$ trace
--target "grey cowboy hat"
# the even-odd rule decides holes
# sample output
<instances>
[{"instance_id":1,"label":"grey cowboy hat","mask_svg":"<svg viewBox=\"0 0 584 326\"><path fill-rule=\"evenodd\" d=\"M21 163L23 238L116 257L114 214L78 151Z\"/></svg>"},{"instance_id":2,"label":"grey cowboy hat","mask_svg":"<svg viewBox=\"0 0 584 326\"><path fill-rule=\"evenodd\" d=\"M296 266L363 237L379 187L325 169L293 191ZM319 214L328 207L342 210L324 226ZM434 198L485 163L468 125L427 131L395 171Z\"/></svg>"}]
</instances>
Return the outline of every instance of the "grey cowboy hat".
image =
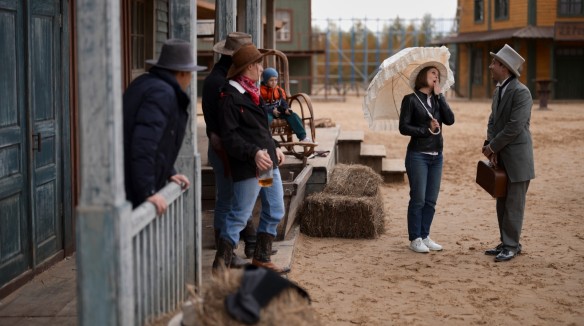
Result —
<instances>
[{"instance_id":1,"label":"grey cowboy hat","mask_svg":"<svg viewBox=\"0 0 584 326\"><path fill-rule=\"evenodd\" d=\"M213 51L221 54L230 56L243 45L252 43L252 38L250 34L239 32L233 32L229 33L226 39L218 42L213 46Z\"/></svg>"},{"instance_id":2,"label":"grey cowboy hat","mask_svg":"<svg viewBox=\"0 0 584 326\"><path fill-rule=\"evenodd\" d=\"M499 61L513 73L516 77L520 76L519 70L521 66L525 61L523 57L522 57L511 47L506 43L503 48L502 48L496 53L490 52L490 55Z\"/></svg>"},{"instance_id":3,"label":"grey cowboy hat","mask_svg":"<svg viewBox=\"0 0 584 326\"><path fill-rule=\"evenodd\" d=\"M186 41L178 39L168 39L164 43L158 60L150 59L152 60L146 60L146 63L158 67L174 71L201 71L207 69L207 67L196 65L193 57L191 44Z\"/></svg>"},{"instance_id":4,"label":"grey cowboy hat","mask_svg":"<svg viewBox=\"0 0 584 326\"><path fill-rule=\"evenodd\" d=\"M264 56L275 53L273 50L263 50L265 49L258 50L254 44L245 44L240 47L237 51L235 51L232 57L233 62L227 73L227 80L239 74L249 65L260 61Z\"/></svg>"}]
</instances>

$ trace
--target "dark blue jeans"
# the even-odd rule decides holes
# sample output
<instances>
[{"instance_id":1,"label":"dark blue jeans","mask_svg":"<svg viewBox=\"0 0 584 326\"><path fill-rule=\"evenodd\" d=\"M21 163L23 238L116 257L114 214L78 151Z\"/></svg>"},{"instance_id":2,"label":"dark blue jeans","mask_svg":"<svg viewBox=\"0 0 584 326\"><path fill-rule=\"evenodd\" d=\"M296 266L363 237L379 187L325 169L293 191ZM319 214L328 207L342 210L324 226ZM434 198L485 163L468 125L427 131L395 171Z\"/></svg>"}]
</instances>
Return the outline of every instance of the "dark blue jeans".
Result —
<instances>
[{"instance_id":1,"label":"dark blue jeans","mask_svg":"<svg viewBox=\"0 0 584 326\"><path fill-rule=\"evenodd\" d=\"M216 191L215 198L214 221L213 223L214 229L220 231L223 227L226 219L232 207L233 195L233 182L230 175L225 175L225 167L223 162L219 156L212 147L209 141L208 148L208 160L213 169L215 178L215 187Z\"/></svg>"},{"instance_id":2,"label":"dark blue jeans","mask_svg":"<svg viewBox=\"0 0 584 326\"><path fill-rule=\"evenodd\" d=\"M437 155L432 155L411 151L407 151L405 162L406 170L410 186L410 198L407 215L409 240L411 241L417 238L425 239L430 233L430 229L435 212L435 208L440 188L441 179L443 164L443 157L441 152Z\"/></svg>"}]
</instances>

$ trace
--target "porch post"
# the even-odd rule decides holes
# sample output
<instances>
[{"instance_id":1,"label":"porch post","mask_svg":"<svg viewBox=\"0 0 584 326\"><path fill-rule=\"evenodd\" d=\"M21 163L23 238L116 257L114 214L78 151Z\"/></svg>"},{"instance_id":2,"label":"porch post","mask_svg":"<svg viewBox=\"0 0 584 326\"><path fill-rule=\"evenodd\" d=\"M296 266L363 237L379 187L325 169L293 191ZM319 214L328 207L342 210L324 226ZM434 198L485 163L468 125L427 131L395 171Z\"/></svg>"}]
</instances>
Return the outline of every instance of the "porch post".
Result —
<instances>
[{"instance_id":1,"label":"porch post","mask_svg":"<svg viewBox=\"0 0 584 326\"><path fill-rule=\"evenodd\" d=\"M78 77L79 94L78 99L80 123L80 174L81 184L77 228L77 279L78 320L80 325L134 325L134 303L131 277L132 273L130 238L127 234L131 205L125 200L123 158L122 78L121 73L120 0L76 0L77 23Z\"/></svg>"},{"instance_id":2,"label":"porch post","mask_svg":"<svg viewBox=\"0 0 584 326\"><path fill-rule=\"evenodd\" d=\"M263 39L262 22L262 13L261 0L246 0L246 32L252 36L252 40L257 48L262 48Z\"/></svg>"},{"instance_id":3,"label":"porch post","mask_svg":"<svg viewBox=\"0 0 584 326\"><path fill-rule=\"evenodd\" d=\"M201 157L197 147L197 75L193 72L193 78L188 91L191 101L189 120L185 134L185 138L175 165L178 172L184 174L191 180L192 190L186 193L184 214L188 217L185 226L185 233L186 245L185 252L187 259L185 263L185 275L187 283L193 284L199 288L202 284L202 237L201 188ZM188 0L171 0L170 5L171 26L170 33L170 38L179 38L190 42L193 48L193 54L197 53L196 16L196 1Z\"/></svg>"},{"instance_id":4,"label":"porch post","mask_svg":"<svg viewBox=\"0 0 584 326\"><path fill-rule=\"evenodd\" d=\"M215 15L214 38L214 43L218 42L225 39L230 32L234 32L236 27L236 5L235 0L215 0Z\"/></svg>"}]
</instances>

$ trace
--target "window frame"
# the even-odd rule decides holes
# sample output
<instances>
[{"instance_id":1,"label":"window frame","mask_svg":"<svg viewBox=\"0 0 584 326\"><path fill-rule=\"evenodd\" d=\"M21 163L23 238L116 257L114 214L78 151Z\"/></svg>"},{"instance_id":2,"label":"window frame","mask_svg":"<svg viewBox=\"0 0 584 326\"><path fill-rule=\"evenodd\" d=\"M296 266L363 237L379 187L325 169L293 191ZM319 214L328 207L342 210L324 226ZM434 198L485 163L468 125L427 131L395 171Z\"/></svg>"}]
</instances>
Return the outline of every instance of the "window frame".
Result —
<instances>
[{"instance_id":1,"label":"window frame","mask_svg":"<svg viewBox=\"0 0 584 326\"><path fill-rule=\"evenodd\" d=\"M495 0L494 11L495 9L494 16L496 21L508 20L509 18L509 0ZM505 12L501 16L501 9L502 11L501 5L504 4L505 8Z\"/></svg>"},{"instance_id":2,"label":"window frame","mask_svg":"<svg viewBox=\"0 0 584 326\"><path fill-rule=\"evenodd\" d=\"M584 0L558 0L557 3L557 16L560 17L584 17ZM563 6L567 6L571 9L573 5L577 5L579 4L580 6L580 12L578 13L574 13L570 12L570 10L566 13L563 13L561 9L562 9Z\"/></svg>"},{"instance_id":3,"label":"window frame","mask_svg":"<svg viewBox=\"0 0 584 326\"><path fill-rule=\"evenodd\" d=\"M145 60L155 58L155 40L156 36L154 32L156 27L155 14L155 1L151 0L130 0L130 9L129 7L130 21L129 32L130 52L129 65L131 78L132 80L146 72L147 68ZM144 17L142 22L135 22L136 6L142 4L143 6L143 13ZM136 29L138 23L142 23L141 32ZM140 48L136 42L141 38L143 42Z\"/></svg>"},{"instance_id":4,"label":"window frame","mask_svg":"<svg viewBox=\"0 0 584 326\"><path fill-rule=\"evenodd\" d=\"M275 34L276 42L286 43L290 43L293 41L292 36L292 26L293 14L292 10L286 9L276 9L275 14L275 20L281 20L283 23L283 27L277 30ZM288 16L288 21L281 19L280 14L284 13ZM287 38L282 36L283 32L287 32Z\"/></svg>"},{"instance_id":5,"label":"window frame","mask_svg":"<svg viewBox=\"0 0 584 326\"><path fill-rule=\"evenodd\" d=\"M473 18L475 23L480 23L484 22L484 0L474 0L474 7Z\"/></svg>"}]
</instances>

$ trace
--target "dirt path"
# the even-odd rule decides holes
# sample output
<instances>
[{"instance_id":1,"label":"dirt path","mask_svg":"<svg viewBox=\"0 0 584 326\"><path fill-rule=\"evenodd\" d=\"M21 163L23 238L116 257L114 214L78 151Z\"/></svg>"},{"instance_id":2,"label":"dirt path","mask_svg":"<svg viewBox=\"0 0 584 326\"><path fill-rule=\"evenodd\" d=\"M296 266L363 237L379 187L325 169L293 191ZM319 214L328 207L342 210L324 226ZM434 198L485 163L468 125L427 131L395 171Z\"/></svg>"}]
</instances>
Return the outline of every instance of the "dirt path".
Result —
<instances>
[{"instance_id":1,"label":"dirt path","mask_svg":"<svg viewBox=\"0 0 584 326\"><path fill-rule=\"evenodd\" d=\"M532 132L535 146L536 178L530 186L522 236L523 254L510 262L494 264L493 257L483 255L483 250L499 243L494 200L474 182L476 163L482 156L479 151L485 136L490 102L453 101L449 102L456 115L456 125L444 128L445 146L445 162L441 191L432 230L432 238L445 247L445 251L426 254L414 253L408 249L406 218L409 188L407 183L385 185L382 190L385 202L387 233L375 240L320 239L300 235L297 244L291 278L306 288L313 298L313 303L326 325L560 325L584 325L584 226L582 222L584 189L584 105L580 103L551 103L549 111L538 111L536 102L532 116ZM404 158L408 139L397 132L370 132L363 117L360 98L348 97L345 103L314 103L316 117L331 117L344 130L366 130L366 143L385 145L390 158Z\"/></svg>"}]
</instances>

